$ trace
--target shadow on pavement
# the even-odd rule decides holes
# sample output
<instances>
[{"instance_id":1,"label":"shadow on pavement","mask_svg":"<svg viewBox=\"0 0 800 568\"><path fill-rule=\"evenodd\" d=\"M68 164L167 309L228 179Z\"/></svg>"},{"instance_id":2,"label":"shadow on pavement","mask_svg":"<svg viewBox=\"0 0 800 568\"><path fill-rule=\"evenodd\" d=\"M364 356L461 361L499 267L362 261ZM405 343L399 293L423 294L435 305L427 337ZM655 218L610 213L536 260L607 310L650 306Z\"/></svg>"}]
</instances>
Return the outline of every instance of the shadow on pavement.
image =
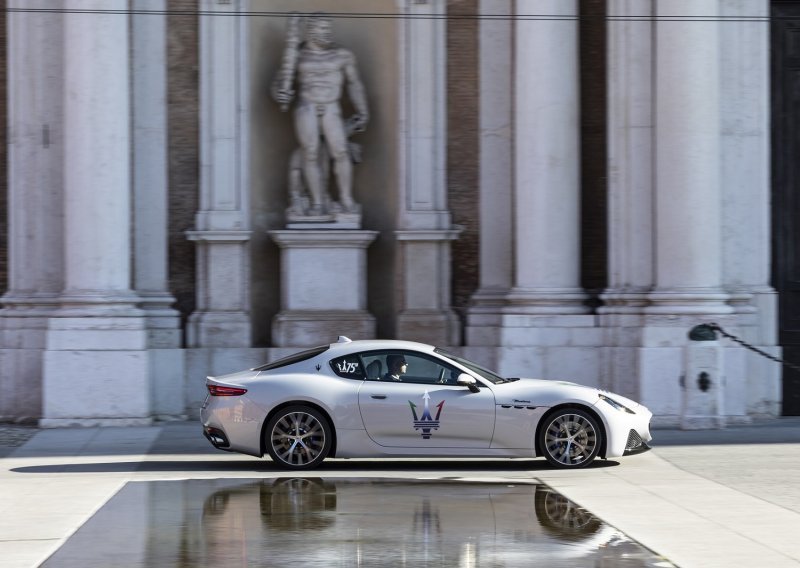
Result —
<instances>
[{"instance_id":1,"label":"shadow on pavement","mask_svg":"<svg viewBox=\"0 0 800 568\"><path fill-rule=\"evenodd\" d=\"M274 466L271 461L236 461L167 460L136 462L113 462L60 464L18 467L10 470L15 473L41 474L70 473L196 472L200 473L217 472L229 473L234 472L294 474L344 472L394 471L405 472L477 471L482 472L501 471L505 473L511 471L559 471L548 465L546 460L501 460L473 461L463 460L443 462L433 460L416 462L376 461L337 461L325 462L313 471L289 472L285 469ZM618 466L619 462L611 460L598 460L585 469L599 469Z\"/></svg>"}]
</instances>

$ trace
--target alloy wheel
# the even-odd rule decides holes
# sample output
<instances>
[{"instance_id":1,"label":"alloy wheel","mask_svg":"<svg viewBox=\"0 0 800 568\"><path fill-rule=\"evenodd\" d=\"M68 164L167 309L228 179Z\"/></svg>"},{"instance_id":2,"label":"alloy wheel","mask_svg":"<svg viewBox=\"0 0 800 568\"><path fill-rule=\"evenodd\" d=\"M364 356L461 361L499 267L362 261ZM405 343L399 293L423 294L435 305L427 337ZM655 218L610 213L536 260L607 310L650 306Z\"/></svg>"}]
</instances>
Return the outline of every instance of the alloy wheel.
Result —
<instances>
[{"instance_id":1,"label":"alloy wheel","mask_svg":"<svg viewBox=\"0 0 800 568\"><path fill-rule=\"evenodd\" d=\"M558 413L550 418L544 431L542 445L546 458L553 464L560 467L584 467L593 461L599 450L600 436L595 420L584 412L576 409L568 409Z\"/></svg>"},{"instance_id":2,"label":"alloy wheel","mask_svg":"<svg viewBox=\"0 0 800 568\"><path fill-rule=\"evenodd\" d=\"M305 408L290 408L272 419L268 429L268 449L271 457L280 465L294 469L302 469L315 466L325 458L330 448L330 437L326 421L313 410Z\"/></svg>"}]
</instances>

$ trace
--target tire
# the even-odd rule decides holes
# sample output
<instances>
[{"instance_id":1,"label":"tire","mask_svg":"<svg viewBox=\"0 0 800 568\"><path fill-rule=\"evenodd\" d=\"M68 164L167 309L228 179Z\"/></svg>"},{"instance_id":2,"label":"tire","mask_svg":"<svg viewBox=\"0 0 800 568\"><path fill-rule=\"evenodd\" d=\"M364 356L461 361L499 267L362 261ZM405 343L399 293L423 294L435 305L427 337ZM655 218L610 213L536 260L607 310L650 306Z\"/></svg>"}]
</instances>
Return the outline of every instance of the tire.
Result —
<instances>
[{"instance_id":1,"label":"tire","mask_svg":"<svg viewBox=\"0 0 800 568\"><path fill-rule=\"evenodd\" d=\"M564 469L574 469L586 467L592 463L597 455L602 444L603 433L596 419L588 413L577 408L564 408L546 416L539 431L539 446L544 456L551 465Z\"/></svg>"},{"instance_id":2,"label":"tire","mask_svg":"<svg viewBox=\"0 0 800 568\"><path fill-rule=\"evenodd\" d=\"M264 431L264 442L266 450L276 465L285 469L296 470L303 470L315 468L327 457L332 445L332 431L328 421L318 410L302 405L296 405L281 409L270 419Z\"/></svg>"}]
</instances>

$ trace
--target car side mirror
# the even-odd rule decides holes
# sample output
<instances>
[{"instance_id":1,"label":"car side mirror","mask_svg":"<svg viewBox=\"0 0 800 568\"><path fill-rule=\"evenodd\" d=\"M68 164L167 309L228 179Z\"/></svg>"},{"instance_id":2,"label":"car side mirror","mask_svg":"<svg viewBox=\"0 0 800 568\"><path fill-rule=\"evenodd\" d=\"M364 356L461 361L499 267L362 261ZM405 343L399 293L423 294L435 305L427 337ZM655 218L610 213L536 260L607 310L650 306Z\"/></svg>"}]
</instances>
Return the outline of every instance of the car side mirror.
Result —
<instances>
[{"instance_id":1,"label":"car side mirror","mask_svg":"<svg viewBox=\"0 0 800 568\"><path fill-rule=\"evenodd\" d=\"M467 387L471 392L476 393L480 390L477 383L477 380L473 377L466 373L461 373L457 379L456 384Z\"/></svg>"}]
</instances>

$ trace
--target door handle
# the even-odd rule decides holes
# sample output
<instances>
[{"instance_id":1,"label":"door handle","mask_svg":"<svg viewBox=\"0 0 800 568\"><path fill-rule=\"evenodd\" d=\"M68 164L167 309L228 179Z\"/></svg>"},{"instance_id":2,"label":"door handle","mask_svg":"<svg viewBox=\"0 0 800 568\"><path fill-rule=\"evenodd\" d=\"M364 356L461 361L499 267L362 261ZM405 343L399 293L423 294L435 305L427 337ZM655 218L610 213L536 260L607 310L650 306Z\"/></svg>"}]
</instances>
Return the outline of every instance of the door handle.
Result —
<instances>
[{"instance_id":1,"label":"door handle","mask_svg":"<svg viewBox=\"0 0 800 568\"><path fill-rule=\"evenodd\" d=\"M386 395L378 394L375 394L371 395L371 398L376 399L386 399L387 397Z\"/></svg>"}]
</instances>

